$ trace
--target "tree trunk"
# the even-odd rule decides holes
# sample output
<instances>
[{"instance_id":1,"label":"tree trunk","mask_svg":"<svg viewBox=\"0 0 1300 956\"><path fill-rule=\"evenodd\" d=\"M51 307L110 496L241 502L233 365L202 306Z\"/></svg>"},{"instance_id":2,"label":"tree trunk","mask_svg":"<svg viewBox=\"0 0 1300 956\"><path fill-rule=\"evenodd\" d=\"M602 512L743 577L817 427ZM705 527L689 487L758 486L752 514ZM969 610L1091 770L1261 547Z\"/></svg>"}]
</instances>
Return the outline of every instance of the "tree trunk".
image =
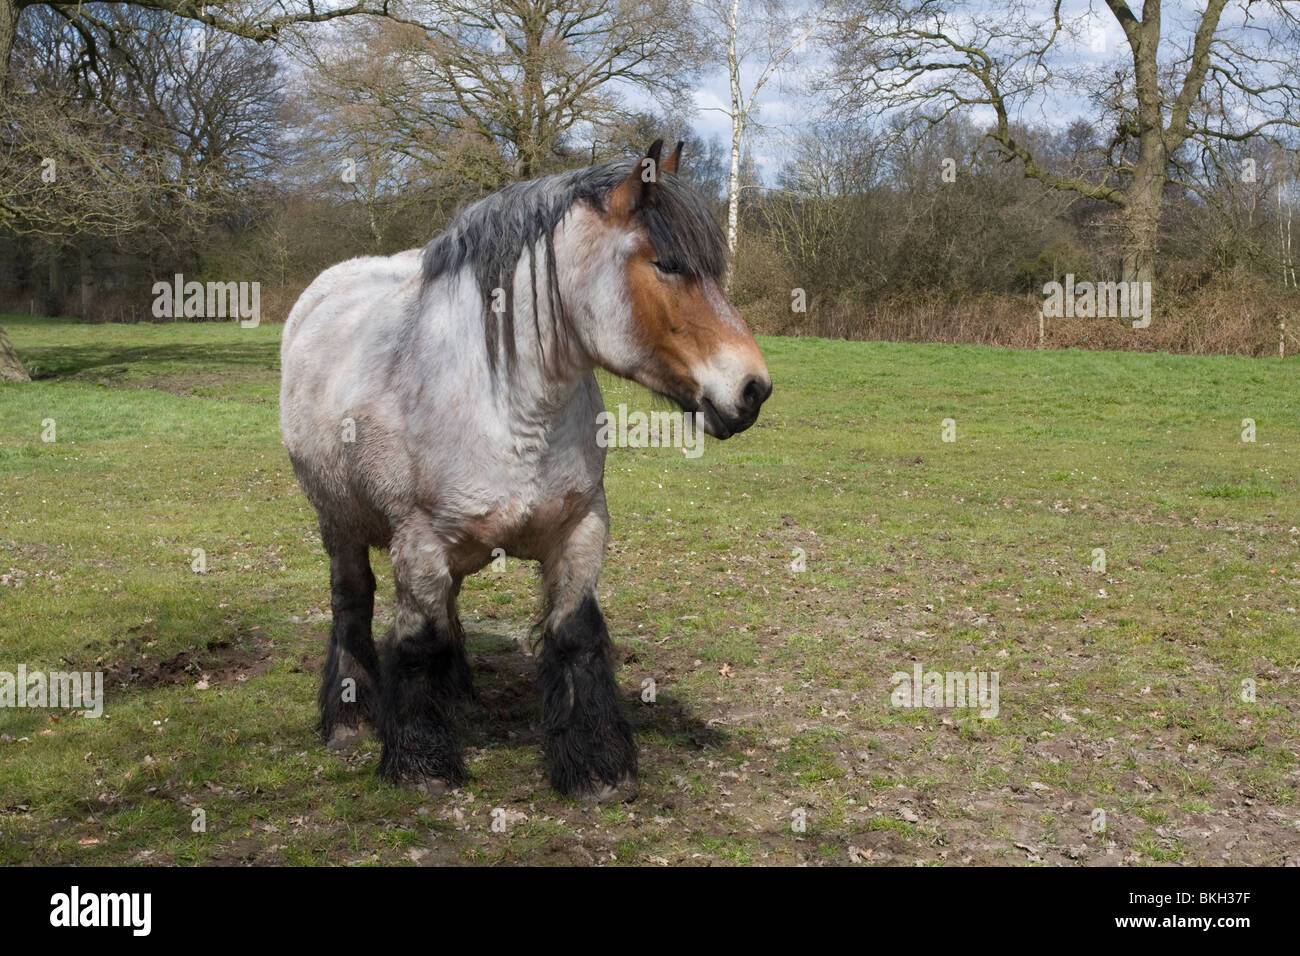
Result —
<instances>
[{"instance_id":1,"label":"tree trunk","mask_svg":"<svg viewBox=\"0 0 1300 956\"><path fill-rule=\"evenodd\" d=\"M1123 211L1123 247L1122 280L1126 282L1152 282L1154 277L1163 188L1166 180L1169 154L1165 138L1163 100L1160 85L1158 55L1161 29L1160 4L1151 0L1146 0L1142 21L1135 27L1130 27L1135 69L1134 78L1137 107L1138 155L1133 170L1133 179L1126 193Z\"/></svg>"},{"instance_id":2,"label":"tree trunk","mask_svg":"<svg viewBox=\"0 0 1300 956\"><path fill-rule=\"evenodd\" d=\"M1154 280L1159 220L1159 203L1129 203L1124 212L1125 243L1122 264L1122 281L1127 282L1150 282Z\"/></svg>"},{"instance_id":3,"label":"tree trunk","mask_svg":"<svg viewBox=\"0 0 1300 956\"><path fill-rule=\"evenodd\" d=\"M0 96L4 95L8 77L11 55L16 36L17 21L20 11L15 0L0 0Z\"/></svg>"},{"instance_id":4,"label":"tree trunk","mask_svg":"<svg viewBox=\"0 0 1300 956\"><path fill-rule=\"evenodd\" d=\"M62 250L56 247L50 247L50 257L48 263L48 281L44 305L46 314L50 316L59 316L62 312L62 283L61 260Z\"/></svg>"},{"instance_id":5,"label":"tree trunk","mask_svg":"<svg viewBox=\"0 0 1300 956\"><path fill-rule=\"evenodd\" d=\"M90 311L93 295L92 268L92 260L83 243L79 250L79 278L81 313L80 318L84 321L91 321Z\"/></svg>"},{"instance_id":6,"label":"tree trunk","mask_svg":"<svg viewBox=\"0 0 1300 956\"><path fill-rule=\"evenodd\" d=\"M1165 180L1163 155L1156 158L1158 166L1139 163L1122 212L1124 234L1123 241L1122 280L1126 282L1149 282L1154 281L1159 229L1162 214L1161 201Z\"/></svg>"},{"instance_id":7,"label":"tree trunk","mask_svg":"<svg viewBox=\"0 0 1300 956\"><path fill-rule=\"evenodd\" d=\"M725 283L726 291L730 292L738 237L738 216L740 185L740 156L741 124L736 118L733 122L732 149L728 187L727 235L728 253L728 264Z\"/></svg>"},{"instance_id":8,"label":"tree trunk","mask_svg":"<svg viewBox=\"0 0 1300 956\"><path fill-rule=\"evenodd\" d=\"M30 382L30 377L21 363L4 329L0 327L0 381L15 382Z\"/></svg>"},{"instance_id":9,"label":"tree trunk","mask_svg":"<svg viewBox=\"0 0 1300 956\"><path fill-rule=\"evenodd\" d=\"M738 35L738 0L733 0L728 25L728 67L730 82L732 133L728 194L727 227L728 261L724 284L724 289L729 295L732 283L738 235L738 210L739 204L741 144L745 116L742 91L740 85L740 65L737 47Z\"/></svg>"},{"instance_id":10,"label":"tree trunk","mask_svg":"<svg viewBox=\"0 0 1300 956\"><path fill-rule=\"evenodd\" d=\"M7 85L10 59L16 35L17 19L20 12L14 0L0 0L0 98L7 96ZM20 361L5 330L0 327L0 381L15 382L27 382L31 379Z\"/></svg>"},{"instance_id":11,"label":"tree trunk","mask_svg":"<svg viewBox=\"0 0 1300 956\"><path fill-rule=\"evenodd\" d=\"M545 85L542 48L545 38L546 14L535 8L523 19L524 31L524 50L522 68L523 115L520 123L523 140L519 145L519 175L521 179L529 179L540 174L544 153Z\"/></svg>"}]
</instances>

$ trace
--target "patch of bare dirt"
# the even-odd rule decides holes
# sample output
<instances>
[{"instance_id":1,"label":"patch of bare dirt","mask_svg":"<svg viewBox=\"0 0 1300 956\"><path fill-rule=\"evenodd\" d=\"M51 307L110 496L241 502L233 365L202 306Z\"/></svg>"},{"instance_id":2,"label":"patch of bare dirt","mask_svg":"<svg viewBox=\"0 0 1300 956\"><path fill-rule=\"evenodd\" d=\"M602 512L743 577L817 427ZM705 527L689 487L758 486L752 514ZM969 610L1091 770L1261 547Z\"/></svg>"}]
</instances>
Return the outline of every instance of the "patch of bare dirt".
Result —
<instances>
[{"instance_id":1,"label":"patch of bare dirt","mask_svg":"<svg viewBox=\"0 0 1300 956\"><path fill-rule=\"evenodd\" d=\"M187 649L161 655L156 649L159 642L157 626L150 620L132 629L109 648L102 648L100 641L86 646L87 651L99 652L92 660L74 663L76 669L103 671L106 688L120 690L128 688L146 689L161 686L191 685L205 680L212 687L240 682L269 670L272 658L270 642L255 628L230 636L215 637L193 643Z\"/></svg>"}]
</instances>

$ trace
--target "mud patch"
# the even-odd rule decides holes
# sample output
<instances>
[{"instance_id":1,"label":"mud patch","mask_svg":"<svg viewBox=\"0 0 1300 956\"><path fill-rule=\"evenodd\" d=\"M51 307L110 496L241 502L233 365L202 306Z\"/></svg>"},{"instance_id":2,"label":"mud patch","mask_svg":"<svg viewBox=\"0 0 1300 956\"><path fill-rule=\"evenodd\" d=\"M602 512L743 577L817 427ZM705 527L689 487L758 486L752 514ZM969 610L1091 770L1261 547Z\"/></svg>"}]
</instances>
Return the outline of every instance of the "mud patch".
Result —
<instances>
[{"instance_id":1,"label":"mud patch","mask_svg":"<svg viewBox=\"0 0 1300 956\"><path fill-rule=\"evenodd\" d=\"M134 628L110 649L91 660L74 665L77 669L103 671L106 690L145 689L161 686L192 685L202 680L213 686L242 682L269 669L272 659L271 644L257 628L192 644L186 649L162 656L156 650L158 642L156 625L150 621ZM99 650L98 641L86 646L89 651Z\"/></svg>"}]
</instances>

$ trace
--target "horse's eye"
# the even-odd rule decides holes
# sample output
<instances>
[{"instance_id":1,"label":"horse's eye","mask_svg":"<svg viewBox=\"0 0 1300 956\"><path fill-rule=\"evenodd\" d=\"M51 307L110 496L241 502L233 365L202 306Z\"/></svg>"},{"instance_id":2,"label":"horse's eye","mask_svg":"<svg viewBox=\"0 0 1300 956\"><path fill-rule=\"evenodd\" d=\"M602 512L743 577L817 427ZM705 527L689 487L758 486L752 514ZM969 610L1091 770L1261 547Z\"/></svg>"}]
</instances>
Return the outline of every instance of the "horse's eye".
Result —
<instances>
[{"instance_id":1,"label":"horse's eye","mask_svg":"<svg viewBox=\"0 0 1300 956\"><path fill-rule=\"evenodd\" d=\"M670 263L658 261L652 261L655 268L664 274L673 275L680 274L682 270L681 266L675 263Z\"/></svg>"}]
</instances>

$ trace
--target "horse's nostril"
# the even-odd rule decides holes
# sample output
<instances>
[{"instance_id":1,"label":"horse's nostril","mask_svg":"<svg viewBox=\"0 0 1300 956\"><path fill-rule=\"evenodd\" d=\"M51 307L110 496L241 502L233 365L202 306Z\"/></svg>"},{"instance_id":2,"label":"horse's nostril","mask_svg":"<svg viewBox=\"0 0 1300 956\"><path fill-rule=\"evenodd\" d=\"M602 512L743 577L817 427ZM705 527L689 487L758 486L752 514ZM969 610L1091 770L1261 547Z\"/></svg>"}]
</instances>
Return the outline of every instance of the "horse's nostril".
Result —
<instances>
[{"instance_id":1,"label":"horse's nostril","mask_svg":"<svg viewBox=\"0 0 1300 956\"><path fill-rule=\"evenodd\" d=\"M756 413L761 405L771 393L772 388L771 384L760 381L757 377L751 376L746 382L742 392L741 400L743 409L750 414Z\"/></svg>"}]
</instances>

